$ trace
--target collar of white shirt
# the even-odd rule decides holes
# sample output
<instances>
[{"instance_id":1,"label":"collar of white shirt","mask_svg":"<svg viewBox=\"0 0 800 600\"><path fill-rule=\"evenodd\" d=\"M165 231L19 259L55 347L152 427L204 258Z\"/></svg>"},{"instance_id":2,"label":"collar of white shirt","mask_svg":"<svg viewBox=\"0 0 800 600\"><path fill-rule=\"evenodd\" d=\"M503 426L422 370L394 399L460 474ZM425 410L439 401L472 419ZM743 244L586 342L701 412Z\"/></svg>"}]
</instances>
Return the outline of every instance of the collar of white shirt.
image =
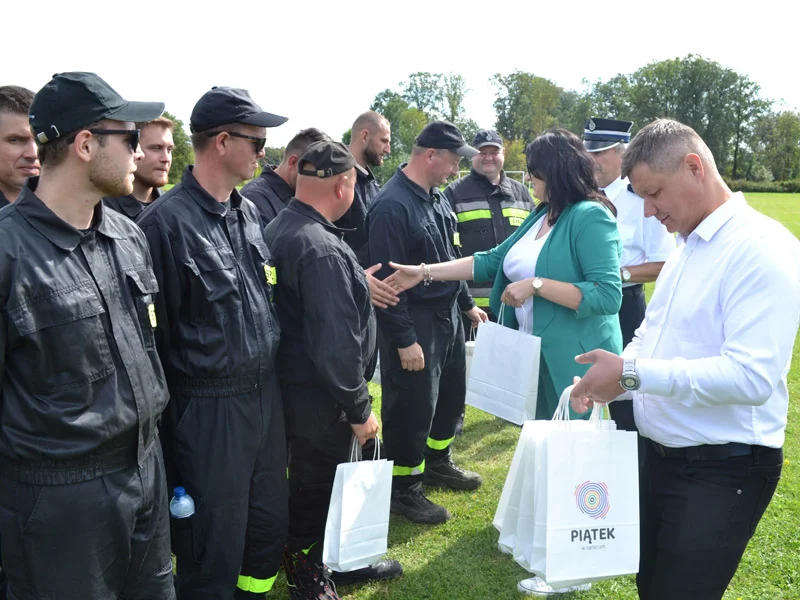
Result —
<instances>
[{"instance_id":1,"label":"collar of white shirt","mask_svg":"<svg viewBox=\"0 0 800 600\"><path fill-rule=\"evenodd\" d=\"M733 217L735 213L747 206L746 200L741 192L737 192L729 199L704 219L700 223L690 235L686 237L679 235L679 238L684 242L693 235L700 237L704 241L709 242L722 227L726 223Z\"/></svg>"}]
</instances>

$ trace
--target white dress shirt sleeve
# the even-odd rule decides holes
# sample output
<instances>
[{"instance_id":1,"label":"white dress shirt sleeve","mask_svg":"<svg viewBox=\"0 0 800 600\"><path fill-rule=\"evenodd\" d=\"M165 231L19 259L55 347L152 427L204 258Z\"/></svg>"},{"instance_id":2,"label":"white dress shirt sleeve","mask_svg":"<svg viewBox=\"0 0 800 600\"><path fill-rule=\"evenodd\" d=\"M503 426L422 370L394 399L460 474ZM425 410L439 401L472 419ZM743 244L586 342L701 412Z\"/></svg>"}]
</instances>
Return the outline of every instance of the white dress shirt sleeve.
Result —
<instances>
[{"instance_id":1,"label":"white dress shirt sleeve","mask_svg":"<svg viewBox=\"0 0 800 600\"><path fill-rule=\"evenodd\" d=\"M800 276L798 272L798 259L770 240L762 238L759 245L747 244L726 274L718 297L724 329L724 341L719 355L688 360L679 356L671 359L638 358L636 366L641 382L640 392L661 396L689 407L707 407L731 404L760 406L771 397L789 363L800 317ZM637 330L637 336L626 349L624 355L637 351L637 340L641 336Z\"/></svg>"}]
</instances>

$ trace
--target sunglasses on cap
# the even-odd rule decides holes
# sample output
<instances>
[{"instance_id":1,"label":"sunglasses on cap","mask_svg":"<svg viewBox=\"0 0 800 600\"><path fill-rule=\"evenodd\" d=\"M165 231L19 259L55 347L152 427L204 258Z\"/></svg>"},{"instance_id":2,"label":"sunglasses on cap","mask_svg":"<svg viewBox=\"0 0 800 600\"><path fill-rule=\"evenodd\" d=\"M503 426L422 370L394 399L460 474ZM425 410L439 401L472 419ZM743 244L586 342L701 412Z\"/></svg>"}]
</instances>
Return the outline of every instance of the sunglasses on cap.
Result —
<instances>
[{"instance_id":1,"label":"sunglasses on cap","mask_svg":"<svg viewBox=\"0 0 800 600\"><path fill-rule=\"evenodd\" d=\"M214 137L222 133L226 133L231 136L249 140L253 146L255 153L258 154L264 149L267 139L266 137L259 137L247 135L231 131L214 131L214 132L205 133L207 137Z\"/></svg>"},{"instance_id":2,"label":"sunglasses on cap","mask_svg":"<svg viewBox=\"0 0 800 600\"><path fill-rule=\"evenodd\" d=\"M139 145L140 135L140 129L108 129L96 128L85 130L95 135L123 135L127 136L126 142L127 141L132 151L136 153ZM70 137L67 143L72 144L75 140L78 132Z\"/></svg>"}]
</instances>

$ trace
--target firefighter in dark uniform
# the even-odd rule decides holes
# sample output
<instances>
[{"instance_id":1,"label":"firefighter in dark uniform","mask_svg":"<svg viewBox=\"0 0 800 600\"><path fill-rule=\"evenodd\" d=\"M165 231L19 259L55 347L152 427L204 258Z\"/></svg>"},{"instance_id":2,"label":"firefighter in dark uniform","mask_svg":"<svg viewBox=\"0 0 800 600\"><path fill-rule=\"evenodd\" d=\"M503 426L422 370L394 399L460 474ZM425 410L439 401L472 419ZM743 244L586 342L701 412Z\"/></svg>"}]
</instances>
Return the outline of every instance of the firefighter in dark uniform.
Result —
<instances>
[{"instance_id":1,"label":"firefighter in dark uniform","mask_svg":"<svg viewBox=\"0 0 800 600\"><path fill-rule=\"evenodd\" d=\"M167 184L172 161L172 155L174 147L173 132L174 124L171 119L162 116L148 123L136 123L140 130L140 148L143 156L137 163L137 169L134 174L133 191L130 195L114 197L107 197L103 199L104 205L134 220L146 208L162 195L161 188Z\"/></svg>"},{"instance_id":2,"label":"firefighter in dark uniform","mask_svg":"<svg viewBox=\"0 0 800 600\"><path fill-rule=\"evenodd\" d=\"M194 599L262 598L272 587L280 565L287 527L286 449L282 407L274 362L279 339L279 326L273 302L275 272L256 207L234 188L253 174L266 142L266 128L283 124L287 119L263 111L244 90L219 86L204 94L194 107L190 120L196 164L187 168L181 182L144 211L137 221L150 243L155 271L161 290L155 307L159 325L157 341L171 396L162 427L169 485L182 485L195 501L196 513L188 519L173 519L172 541L177 560L177 596Z\"/></svg>"},{"instance_id":3,"label":"firefighter in dark uniform","mask_svg":"<svg viewBox=\"0 0 800 600\"><path fill-rule=\"evenodd\" d=\"M451 517L447 509L431 502L423 493L422 484L469 490L478 488L482 481L478 474L462 470L453 463L450 447L465 400L465 344L460 312L467 312L474 323L486 319L485 313L473 304L464 282L433 282L404 292L397 306L378 311L379 341L382 388L382 417L386 455L394 461L392 503L392 512L421 523L440 524ZM459 241L455 217L447 200L438 189L452 175L457 174L461 157L471 157L479 152L464 142L461 132L452 123L437 121L426 126L417 138L409 162L401 166L377 196L368 214L369 253L371 262L382 263L382 279L391 272L389 261L407 264L430 263L457 258Z\"/></svg>"},{"instance_id":4,"label":"firefighter in dark uniform","mask_svg":"<svg viewBox=\"0 0 800 600\"><path fill-rule=\"evenodd\" d=\"M451 183L444 191L457 217L462 256L471 256L476 252L489 250L499 245L513 233L533 209L534 205L526 187L520 182L509 178L503 169L504 161L504 149L502 137L495 130L479 130L472 145L481 152L472 158L472 169L468 175ZM496 316L489 310L489 296L491 289L470 282L470 292L476 304L484 310L492 321L496 321ZM471 328L472 322L465 322L465 328Z\"/></svg>"},{"instance_id":5,"label":"firefighter in dark uniform","mask_svg":"<svg viewBox=\"0 0 800 600\"><path fill-rule=\"evenodd\" d=\"M297 195L265 230L278 274L275 297L282 328L277 364L285 410L290 451L289 474L290 499L289 546L293 558L286 562L289 583L302 589L308 586L302 564L308 560L321 562L325 525L337 464L347 462L353 434L362 445L376 436L379 424L374 416L364 374L375 347L376 324L364 272L351 249L342 240L344 231L332 224L352 205L358 163L342 143L322 140L309 146L298 162ZM336 585L371 579L390 579L403 573L398 561L383 560L371 567L346 573L333 573Z\"/></svg>"},{"instance_id":6,"label":"firefighter in dark uniform","mask_svg":"<svg viewBox=\"0 0 800 600\"><path fill-rule=\"evenodd\" d=\"M157 425L168 398L164 374L155 350L153 300L158 290L144 235L130 220L102 207L101 197L130 193L139 137L133 122L153 119L163 111L164 104L127 102L94 73L59 73L38 92L31 106L30 124L40 146L42 174L34 193L32 178L15 203L0 213L0 339L3 345L0 372L0 527L9 598L109 599L113 598L174 599L169 543L168 495Z\"/></svg>"},{"instance_id":7,"label":"firefighter in dark uniform","mask_svg":"<svg viewBox=\"0 0 800 600\"><path fill-rule=\"evenodd\" d=\"M307 128L297 133L289 142L286 147L280 164L276 166L264 165L260 176L247 183L241 190L242 195L254 203L261 215L264 227L270 223L287 205L294 195L298 173L297 164L299 158L310 144L326 139L331 139L324 132L315 128Z\"/></svg>"},{"instance_id":8,"label":"firefighter in dark uniform","mask_svg":"<svg viewBox=\"0 0 800 600\"><path fill-rule=\"evenodd\" d=\"M39 164L36 144L28 120L28 111L34 96L33 92L21 86L6 85L0 87L0 208L13 203L22 191L27 178L39 176ZM3 574L0 570L0 580Z\"/></svg>"},{"instance_id":9,"label":"firefighter in dark uniform","mask_svg":"<svg viewBox=\"0 0 800 600\"><path fill-rule=\"evenodd\" d=\"M343 239L356 255L359 262L364 269L373 304L377 309L397 305L398 299L394 291L374 276L378 265L370 265L366 222L367 212L380 190L371 168L383 165L384 157L391 152L391 126L387 119L375 111L368 111L358 116L351 127L351 139L348 147L360 168L355 171L357 176L353 203L344 215L334 225L344 230ZM367 381L372 380L378 364L378 351L376 347L367 367L365 375ZM374 455L371 441L364 450L365 455Z\"/></svg>"},{"instance_id":10,"label":"firefighter in dark uniform","mask_svg":"<svg viewBox=\"0 0 800 600\"><path fill-rule=\"evenodd\" d=\"M39 176L39 164L36 145L28 120L28 112L34 96L33 92L21 86L0 86L0 208L8 205L15 201L22 191L27 178ZM2 570L2 558L0 555L0 599L5 598L4 591L6 578Z\"/></svg>"},{"instance_id":11,"label":"firefighter in dark uniform","mask_svg":"<svg viewBox=\"0 0 800 600\"><path fill-rule=\"evenodd\" d=\"M633 122L593 117L586 122L583 138L585 147L595 162L595 175L600 189L617 209L617 223L623 248L621 260L622 300L619 316L623 348L633 339L635 331L644 319L646 307L643 283L656 280L667 258L676 247L675 238L657 218L644 216L644 200L633 192L627 178L621 177L621 164L623 155L630 140ZM637 431L634 419L632 400L621 400L609 404L609 411L618 428L630 431ZM640 452L641 459L645 453Z\"/></svg>"}]
</instances>

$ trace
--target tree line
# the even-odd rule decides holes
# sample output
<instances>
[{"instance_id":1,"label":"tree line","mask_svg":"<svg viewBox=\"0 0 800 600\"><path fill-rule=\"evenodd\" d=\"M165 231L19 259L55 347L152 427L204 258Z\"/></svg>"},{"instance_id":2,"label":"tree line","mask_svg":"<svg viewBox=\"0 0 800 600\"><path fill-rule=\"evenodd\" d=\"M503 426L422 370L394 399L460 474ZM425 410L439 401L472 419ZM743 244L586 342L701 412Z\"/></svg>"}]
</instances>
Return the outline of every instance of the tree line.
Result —
<instances>
[{"instance_id":1,"label":"tree line","mask_svg":"<svg viewBox=\"0 0 800 600\"><path fill-rule=\"evenodd\" d=\"M633 133L656 118L674 118L694 128L706 142L716 159L721 173L728 179L762 183L800 179L800 113L782 108L780 103L763 97L758 83L714 61L690 54L685 57L652 62L629 74L619 74L605 81L585 82L581 91L565 89L548 79L523 71L492 75L490 82L496 90L494 123L479 125L495 127L506 141L506 170L525 170L523 149L527 142L551 127L563 127L580 136L590 115L634 121ZM392 154L375 173L381 182L387 181L398 165L407 160L416 135L431 120L446 119L458 125L469 142L480 126L465 112L464 101L469 89L466 81L461 74L417 72L411 74L394 89L386 89L376 94L370 108L384 115L392 125ZM267 148L266 163L275 164L280 160L283 148ZM179 179L182 170L176 163L170 178ZM342 137L347 144L350 135L348 131Z\"/></svg>"}]
</instances>

